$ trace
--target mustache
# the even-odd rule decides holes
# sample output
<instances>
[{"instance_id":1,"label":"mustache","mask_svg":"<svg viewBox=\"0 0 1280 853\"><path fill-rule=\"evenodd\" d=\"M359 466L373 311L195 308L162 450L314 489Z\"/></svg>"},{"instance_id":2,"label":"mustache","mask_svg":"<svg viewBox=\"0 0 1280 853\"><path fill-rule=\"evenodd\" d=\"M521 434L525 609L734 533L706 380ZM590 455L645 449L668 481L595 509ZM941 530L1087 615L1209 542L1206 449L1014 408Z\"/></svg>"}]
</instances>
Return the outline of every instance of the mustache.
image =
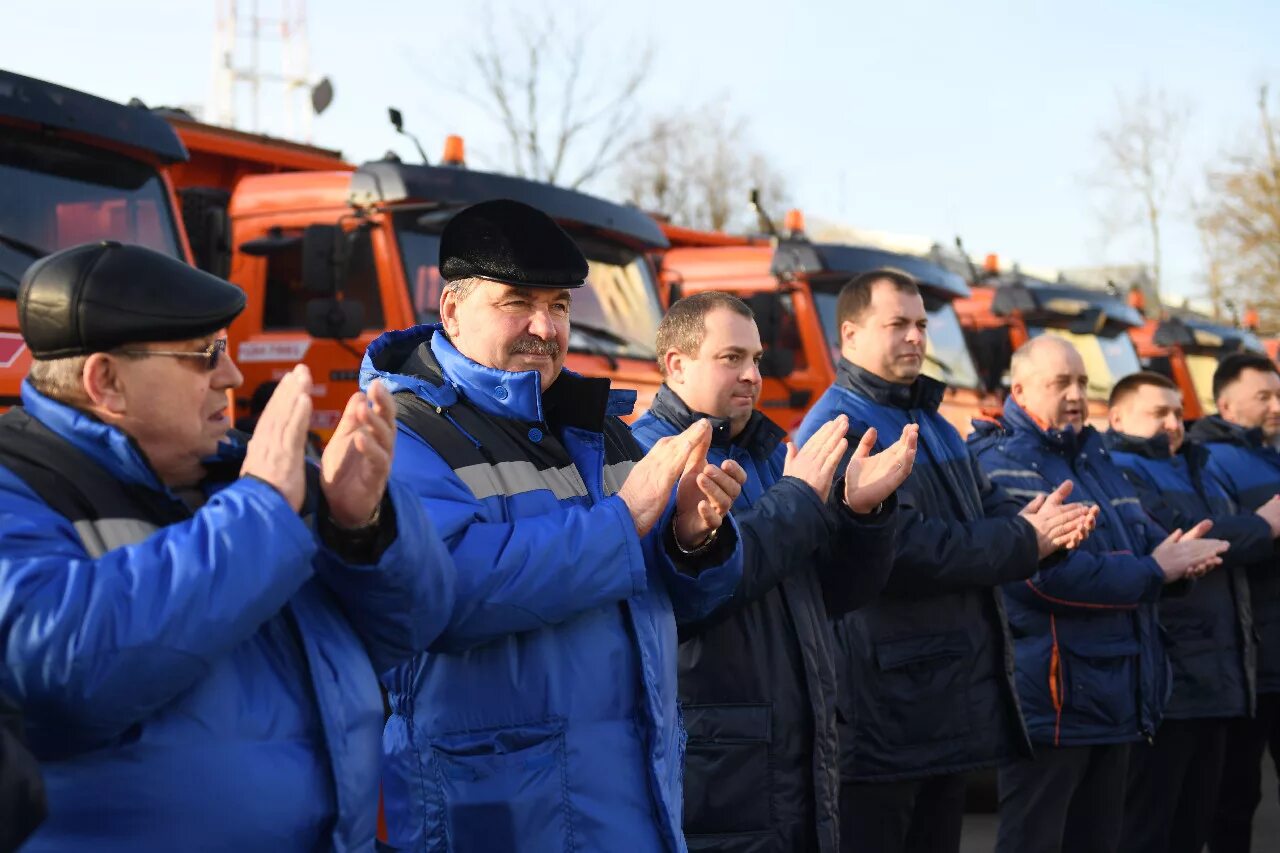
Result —
<instances>
[{"instance_id":1,"label":"mustache","mask_svg":"<svg viewBox=\"0 0 1280 853\"><path fill-rule=\"evenodd\" d=\"M511 345L510 354L527 354L553 357L557 357L560 353L561 349L558 342L544 340L530 335L517 340Z\"/></svg>"}]
</instances>

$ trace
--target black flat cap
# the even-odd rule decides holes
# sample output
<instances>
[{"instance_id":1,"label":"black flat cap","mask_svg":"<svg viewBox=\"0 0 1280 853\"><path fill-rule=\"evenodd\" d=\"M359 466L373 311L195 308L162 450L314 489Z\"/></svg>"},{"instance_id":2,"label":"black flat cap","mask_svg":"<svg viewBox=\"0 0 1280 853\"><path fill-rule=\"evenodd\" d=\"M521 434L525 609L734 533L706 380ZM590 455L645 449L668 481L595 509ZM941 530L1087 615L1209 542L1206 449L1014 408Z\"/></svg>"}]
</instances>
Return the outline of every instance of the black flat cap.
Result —
<instances>
[{"instance_id":1,"label":"black flat cap","mask_svg":"<svg viewBox=\"0 0 1280 853\"><path fill-rule=\"evenodd\" d=\"M574 288L584 285L588 271L587 261L573 239L546 214L528 205L512 200L500 199L475 204L460 211L447 224L441 236L439 269L446 282L466 278L481 278L518 286L537 287Z\"/></svg>"},{"instance_id":2,"label":"black flat cap","mask_svg":"<svg viewBox=\"0 0 1280 853\"><path fill-rule=\"evenodd\" d=\"M245 307L245 293L234 285L164 254L139 246L106 241L60 250L34 263L24 274L18 291L17 310L20 330L35 359L52 359L107 351L133 342L176 341L205 336L227 326Z\"/></svg>"}]
</instances>

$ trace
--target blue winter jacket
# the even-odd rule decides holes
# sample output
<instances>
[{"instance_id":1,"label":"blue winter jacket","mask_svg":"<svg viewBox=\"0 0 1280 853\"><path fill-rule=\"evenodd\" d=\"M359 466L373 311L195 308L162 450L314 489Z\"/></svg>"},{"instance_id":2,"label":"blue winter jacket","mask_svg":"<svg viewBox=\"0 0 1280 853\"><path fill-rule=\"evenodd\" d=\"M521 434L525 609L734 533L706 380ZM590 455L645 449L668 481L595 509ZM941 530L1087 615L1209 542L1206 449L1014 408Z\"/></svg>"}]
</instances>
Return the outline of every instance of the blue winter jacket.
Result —
<instances>
[{"instance_id":1,"label":"blue winter jacket","mask_svg":"<svg viewBox=\"0 0 1280 853\"><path fill-rule=\"evenodd\" d=\"M820 426L841 413L849 415L851 446L870 426L878 430L877 450L895 442L907 423L919 424L920 436L914 469L899 491L898 529L893 570L879 598L833 623L839 655L842 776L843 782L888 781L963 772L1004 762L1031 750L1013 686L1013 654L997 586L1004 581L1030 576L1039 561L1035 529L1017 514L1023 504L990 483L982 474L955 429L937 412L946 386L923 375L907 386L888 382L843 359L838 365L837 380L809 410L796 436L806 441Z\"/></svg>"},{"instance_id":2,"label":"blue winter jacket","mask_svg":"<svg viewBox=\"0 0 1280 853\"><path fill-rule=\"evenodd\" d=\"M717 465L730 458L742 466L748 477L732 511L743 541L743 580L736 598L705 622L682 626L679 656L679 695L689 736L685 776L685 833L691 851L811 850L820 853L839 851L839 752L835 710L837 680L829 617L842 615L876 597L894 563L894 496L876 513L858 517L843 504L843 477L837 479L831 498L822 500L806 482L783 475L786 457L785 432L757 410L737 436L731 436L728 420L708 418L714 429L707 460ZM699 418L669 386L662 386L648 412L633 425L633 433L646 448L684 430Z\"/></svg>"},{"instance_id":3,"label":"blue winter jacket","mask_svg":"<svg viewBox=\"0 0 1280 853\"><path fill-rule=\"evenodd\" d=\"M1177 454L1171 454L1167 437L1161 434L1147 440L1109 431L1105 437L1112 460L1120 467L1137 492L1144 508L1166 529L1188 529L1208 517L1213 523L1211 536L1231 542L1223 566L1188 585L1183 595L1165 595L1158 605L1160 622L1165 634L1173 675L1173 692L1165 717L1172 719L1242 717L1254 714L1256 675L1256 648L1246 567L1272 557L1273 545L1269 524L1255 513L1240 513L1220 485L1205 474L1208 452L1192 441L1184 441Z\"/></svg>"},{"instance_id":4,"label":"blue winter jacket","mask_svg":"<svg viewBox=\"0 0 1280 853\"><path fill-rule=\"evenodd\" d=\"M508 373L479 365L457 352L437 324L384 334L367 350L360 381L381 377L396 394L401 423L393 476L414 488L452 553L459 574L454 615L430 651L384 675L392 710L385 738L384 794L391 845L416 850L682 850L681 795L684 737L676 706L676 619L700 619L732 598L741 574L741 553L731 519L705 558L675 561L670 512L642 539L617 491L642 452L617 415L629 413L635 393L609 391L607 379L585 379L565 370L544 395L537 372Z\"/></svg>"},{"instance_id":5,"label":"blue winter jacket","mask_svg":"<svg viewBox=\"0 0 1280 853\"><path fill-rule=\"evenodd\" d=\"M999 421L976 421L968 442L989 478L1027 501L1071 479L1075 486L1069 500L1099 506L1098 526L1082 546L1047 564L1025 582L1005 584L1004 593L1016 649L1018 690L1033 742L1057 746L1120 743L1152 736L1160 722L1170 691L1169 665L1159 634L1155 605L1164 589L1164 575L1149 553L1168 535L1142 508L1140 501L1092 427L1061 431L1043 429L1010 398Z\"/></svg>"},{"instance_id":6,"label":"blue winter jacket","mask_svg":"<svg viewBox=\"0 0 1280 853\"><path fill-rule=\"evenodd\" d=\"M1280 452L1267 445L1261 431L1242 428L1215 415L1198 418L1189 432L1189 437L1204 447L1210 456L1204 470L1243 511L1254 511L1280 492ZM1251 565L1247 571L1250 588L1253 620L1258 645L1257 692L1263 694L1280 693L1280 559L1274 552Z\"/></svg>"},{"instance_id":7,"label":"blue winter jacket","mask_svg":"<svg viewBox=\"0 0 1280 853\"><path fill-rule=\"evenodd\" d=\"M347 564L315 534L275 489L256 479L236 479L244 449L226 445L209 467L226 471L226 479L210 477L208 502L193 513L162 485L131 439L113 428L22 385L27 428L83 470L82 482L118 484L122 507L141 501L184 520L159 527L135 516L77 520L55 511L9 468L0 469L0 689L23 706L30 744L41 761L49 798L49 818L23 850L190 851L372 850L374 841L383 710L375 670L407 658L439 634L451 612L452 562L411 494L393 485L386 505L397 535L373 565ZM74 496L81 483L71 482L62 490Z\"/></svg>"}]
</instances>

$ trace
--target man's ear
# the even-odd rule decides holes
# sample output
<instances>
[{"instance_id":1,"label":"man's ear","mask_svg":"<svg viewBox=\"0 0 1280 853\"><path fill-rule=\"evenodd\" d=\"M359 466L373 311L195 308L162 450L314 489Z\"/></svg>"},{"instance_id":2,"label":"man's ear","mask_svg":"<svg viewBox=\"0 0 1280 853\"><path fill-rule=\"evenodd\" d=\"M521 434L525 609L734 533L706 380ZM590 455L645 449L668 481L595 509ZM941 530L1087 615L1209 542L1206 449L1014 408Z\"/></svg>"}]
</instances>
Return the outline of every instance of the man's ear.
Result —
<instances>
[{"instance_id":1,"label":"man's ear","mask_svg":"<svg viewBox=\"0 0 1280 853\"><path fill-rule=\"evenodd\" d=\"M1023 405L1025 397L1025 389L1023 383L1015 380L1011 380L1010 395L1021 407Z\"/></svg>"},{"instance_id":2,"label":"man's ear","mask_svg":"<svg viewBox=\"0 0 1280 853\"><path fill-rule=\"evenodd\" d=\"M846 346L852 343L855 336L857 326L855 322L851 320L846 320L840 323L840 340L842 346Z\"/></svg>"},{"instance_id":3,"label":"man's ear","mask_svg":"<svg viewBox=\"0 0 1280 853\"><path fill-rule=\"evenodd\" d=\"M1108 423L1111 428L1117 432L1123 432L1120 426L1121 416L1120 417L1119 407L1113 407L1108 410Z\"/></svg>"},{"instance_id":4,"label":"man's ear","mask_svg":"<svg viewBox=\"0 0 1280 853\"><path fill-rule=\"evenodd\" d=\"M666 378L669 383L677 385L682 384L685 380L684 372L686 360L686 356L676 348L670 348L662 355Z\"/></svg>"},{"instance_id":5,"label":"man's ear","mask_svg":"<svg viewBox=\"0 0 1280 853\"><path fill-rule=\"evenodd\" d=\"M439 312L441 321L447 335L452 339L458 337L459 326L457 314L459 304L456 292L450 288L446 287L441 294Z\"/></svg>"},{"instance_id":6,"label":"man's ear","mask_svg":"<svg viewBox=\"0 0 1280 853\"><path fill-rule=\"evenodd\" d=\"M119 369L120 364L117 358L104 353L94 353L86 359L81 376L83 388L93 408L105 414L118 417L123 416L128 412L123 379Z\"/></svg>"}]
</instances>

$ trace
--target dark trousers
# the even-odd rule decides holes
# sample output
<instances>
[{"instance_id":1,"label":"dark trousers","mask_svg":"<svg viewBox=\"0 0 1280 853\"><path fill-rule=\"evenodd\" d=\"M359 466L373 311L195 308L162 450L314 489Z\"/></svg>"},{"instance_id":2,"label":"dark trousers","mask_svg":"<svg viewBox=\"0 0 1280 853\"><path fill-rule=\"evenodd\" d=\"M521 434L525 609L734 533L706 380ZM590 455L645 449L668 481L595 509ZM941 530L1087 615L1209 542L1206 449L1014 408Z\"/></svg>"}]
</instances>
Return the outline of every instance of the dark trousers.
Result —
<instances>
[{"instance_id":1,"label":"dark trousers","mask_svg":"<svg viewBox=\"0 0 1280 853\"><path fill-rule=\"evenodd\" d=\"M1167 720L1162 723L1152 744L1136 743L1130 751L1122 850L1126 853L1201 853L1209 836L1222 778L1228 728L1232 721L1225 719L1199 719L1195 720Z\"/></svg>"},{"instance_id":2,"label":"dark trousers","mask_svg":"<svg viewBox=\"0 0 1280 853\"><path fill-rule=\"evenodd\" d=\"M964 806L965 776L957 774L903 782L844 784L841 790L841 853L959 853Z\"/></svg>"},{"instance_id":3,"label":"dark trousers","mask_svg":"<svg viewBox=\"0 0 1280 853\"><path fill-rule=\"evenodd\" d=\"M1129 744L1058 747L1036 745L1036 758L1019 760L1002 767L998 775L1000 808L996 853L1115 853L1120 850Z\"/></svg>"},{"instance_id":4,"label":"dark trousers","mask_svg":"<svg viewBox=\"0 0 1280 853\"><path fill-rule=\"evenodd\" d=\"M1210 838L1210 850L1214 853L1248 853L1251 849L1253 815L1261 801L1261 764L1264 753L1269 746L1272 758L1280 772L1280 694L1262 694L1258 696L1256 718L1233 720L1228 729L1223 775Z\"/></svg>"}]
</instances>

